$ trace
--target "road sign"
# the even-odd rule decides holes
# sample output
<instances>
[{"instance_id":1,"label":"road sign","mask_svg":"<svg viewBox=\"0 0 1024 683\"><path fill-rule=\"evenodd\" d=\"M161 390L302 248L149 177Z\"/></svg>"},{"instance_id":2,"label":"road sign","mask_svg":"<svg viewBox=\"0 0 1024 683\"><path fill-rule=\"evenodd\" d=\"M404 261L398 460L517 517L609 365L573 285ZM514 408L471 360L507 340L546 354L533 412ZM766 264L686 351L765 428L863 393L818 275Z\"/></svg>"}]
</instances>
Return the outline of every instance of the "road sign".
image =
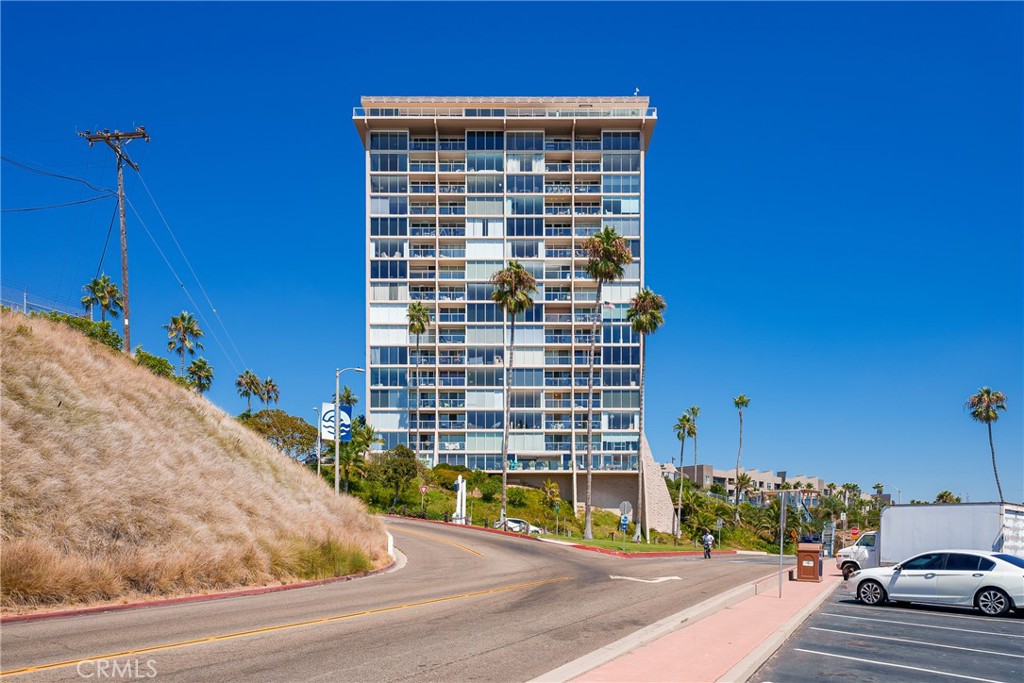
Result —
<instances>
[{"instance_id":1,"label":"road sign","mask_svg":"<svg viewBox=\"0 0 1024 683\"><path fill-rule=\"evenodd\" d=\"M427 491L427 486L421 484L420 489L421 494L425 494Z\"/></svg>"},{"instance_id":2,"label":"road sign","mask_svg":"<svg viewBox=\"0 0 1024 683\"><path fill-rule=\"evenodd\" d=\"M854 539L858 538L859 534L859 528L855 526L850 528L850 532L851 538L855 538Z\"/></svg>"},{"instance_id":3,"label":"road sign","mask_svg":"<svg viewBox=\"0 0 1024 683\"><path fill-rule=\"evenodd\" d=\"M554 510L556 514L558 514L560 507L560 506L559 502L556 501L554 505Z\"/></svg>"},{"instance_id":4,"label":"road sign","mask_svg":"<svg viewBox=\"0 0 1024 683\"><path fill-rule=\"evenodd\" d=\"M847 513L845 512L841 512L840 516L840 520L845 522L847 518Z\"/></svg>"},{"instance_id":5,"label":"road sign","mask_svg":"<svg viewBox=\"0 0 1024 683\"><path fill-rule=\"evenodd\" d=\"M632 510L632 505L627 501L622 501L619 506L619 510L622 515L629 515Z\"/></svg>"},{"instance_id":6,"label":"road sign","mask_svg":"<svg viewBox=\"0 0 1024 683\"><path fill-rule=\"evenodd\" d=\"M717 523L717 527L719 530L722 529L723 525L723 519L719 517L716 522Z\"/></svg>"},{"instance_id":7,"label":"road sign","mask_svg":"<svg viewBox=\"0 0 1024 683\"><path fill-rule=\"evenodd\" d=\"M620 519L620 531L626 531L628 527L628 514L623 514Z\"/></svg>"}]
</instances>

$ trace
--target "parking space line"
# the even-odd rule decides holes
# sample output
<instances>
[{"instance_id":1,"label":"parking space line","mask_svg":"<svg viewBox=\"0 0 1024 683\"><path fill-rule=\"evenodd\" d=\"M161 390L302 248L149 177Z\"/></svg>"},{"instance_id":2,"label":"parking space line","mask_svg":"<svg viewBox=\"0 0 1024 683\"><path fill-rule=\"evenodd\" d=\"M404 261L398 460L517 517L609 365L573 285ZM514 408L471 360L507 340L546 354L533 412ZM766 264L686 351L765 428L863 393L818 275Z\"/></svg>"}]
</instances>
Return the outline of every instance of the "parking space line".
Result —
<instances>
[{"instance_id":1,"label":"parking space line","mask_svg":"<svg viewBox=\"0 0 1024 683\"><path fill-rule=\"evenodd\" d=\"M890 667L921 672L987 683L1010 683L1003 681L999 681L941 671L933 670L905 665L884 662L874 659L867 663L863 657L855 657L840 655L833 653L816 651L798 648L794 648L795 651L823 656L855 661L861 664L869 663L881 666Z\"/></svg>"},{"instance_id":2,"label":"parking space line","mask_svg":"<svg viewBox=\"0 0 1024 683\"><path fill-rule=\"evenodd\" d=\"M831 613L821 613L821 616L828 616L840 618L883 623L888 624L906 625L921 628L925 628L945 630L967 633L975 633L987 635L1014 638L1024 638L1024 635L1010 634L988 631L922 624L913 622L896 621L889 619L876 619L865 617L860 617Z\"/></svg>"},{"instance_id":3,"label":"parking space line","mask_svg":"<svg viewBox=\"0 0 1024 683\"><path fill-rule=\"evenodd\" d=\"M886 636L870 635L859 632L852 632L816 627L809 627L813 630L873 639L892 641L911 644L950 649L960 650L977 653L1017 658L1024 659L1024 655L1015 654L949 645Z\"/></svg>"},{"instance_id":4,"label":"parking space line","mask_svg":"<svg viewBox=\"0 0 1024 683\"><path fill-rule=\"evenodd\" d=\"M861 611L886 612L891 614L897 609L897 614L904 615L938 616L987 622L993 625L997 625L1001 623L1013 623L1013 620L997 620L992 617L978 616L951 613L939 611L911 610L891 606L883 607L872 607L864 605L858 605L852 608ZM946 606L934 605L937 607L944 607Z\"/></svg>"}]
</instances>

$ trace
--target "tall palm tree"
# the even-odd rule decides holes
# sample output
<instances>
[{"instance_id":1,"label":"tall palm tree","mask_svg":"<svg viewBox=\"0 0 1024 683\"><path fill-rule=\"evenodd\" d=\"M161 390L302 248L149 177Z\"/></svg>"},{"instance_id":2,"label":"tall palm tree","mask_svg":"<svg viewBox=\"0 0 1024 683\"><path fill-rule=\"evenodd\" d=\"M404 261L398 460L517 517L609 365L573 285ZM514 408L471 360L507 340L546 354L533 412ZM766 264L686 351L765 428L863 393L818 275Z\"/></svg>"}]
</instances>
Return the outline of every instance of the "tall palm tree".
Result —
<instances>
[{"instance_id":1,"label":"tall palm tree","mask_svg":"<svg viewBox=\"0 0 1024 683\"><path fill-rule=\"evenodd\" d=\"M736 465L736 479L739 477L740 460L742 448L743 409L749 405L749 399L743 394L733 399L734 405L738 410L739 418L739 447ZM739 521L739 513L738 509L739 501L739 493L737 488L736 499L736 521Z\"/></svg>"},{"instance_id":2,"label":"tall palm tree","mask_svg":"<svg viewBox=\"0 0 1024 683\"><path fill-rule=\"evenodd\" d=\"M992 424L998 420L998 410L1006 410L1006 397L1002 392L983 386L976 394L969 397L965 405L974 420L986 424L988 431L991 453L993 470L1001 503L1005 501L1003 495L996 465L996 457L992 432Z\"/></svg>"},{"instance_id":3,"label":"tall palm tree","mask_svg":"<svg viewBox=\"0 0 1024 683\"><path fill-rule=\"evenodd\" d=\"M366 456L374 444L384 443L383 439L372 426L364 424L361 420L354 420L352 428L352 440L342 445L340 452L340 460L338 464L344 483L344 492L348 493L351 480L354 474L358 474L364 472L366 468Z\"/></svg>"},{"instance_id":4,"label":"tall palm tree","mask_svg":"<svg viewBox=\"0 0 1024 683\"><path fill-rule=\"evenodd\" d=\"M264 404L268 406L272 403L278 403L280 396L280 389L274 380L270 376L266 380L261 383L261 389L258 396Z\"/></svg>"},{"instance_id":5,"label":"tall palm tree","mask_svg":"<svg viewBox=\"0 0 1024 683\"><path fill-rule=\"evenodd\" d=\"M262 383L258 376L250 370L247 369L238 376L235 383L236 389L240 397L247 399L247 412L251 414L251 397L255 396L258 398L262 396Z\"/></svg>"},{"instance_id":6,"label":"tall palm tree","mask_svg":"<svg viewBox=\"0 0 1024 683\"><path fill-rule=\"evenodd\" d=\"M172 316L169 323L162 327L168 332L168 350L177 352L181 359L181 376L185 375L184 357L186 352L193 356L196 354L196 350L203 350L203 345L199 340L204 334L197 321L188 311L182 311L180 315Z\"/></svg>"},{"instance_id":7,"label":"tall palm tree","mask_svg":"<svg viewBox=\"0 0 1024 683\"><path fill-rule=\"evenodd\" d=\"M420 354L420 345L421 335L425 333L430 320L430 311L419 301L410 302L407 313L408 325L408 332L415 336L416 362L415 375L412 382L414 389L414 399L413 404L410 408L408 419L412 428L413 421L412 416L414 407L417 416L416 425L413 436L412 450L418 454L419 443L419 420L418 389Z\"/></svg>"},{"instance_id":8,"label":"tall palm tree","mask_svg":"<svg viewBox=\"0 0 1024 683\"><path fill-rule=\"evenodd\" d=\"M689 430L689 434L693 439L694 462L695 472L695 481L700 489L703 489L703 483L696 482L696 468L698 464L697 447L698 426L697 421L700 411L699 406L693 405L687 410L687 414L691 417L691 422Z\"/></svg>"},{"instance_id":9,"label":"tall palm tree","mask_svg":"<svg viewBox=\"0 0 1024 683\"><path fill-rule=\"evenodd\" d=\"M684 447L686 438L690 433L690 428L692 424L692 418L688 412L684 412L677 420L676 424L673 426L673 430L680 442L680 462L682 465L683 459ZM674 525L675 534L678 539L681 533L681 521L679 518L682 502L683 478L681 465L679 473L679 488L677 506ZM694 479L696 479L696 470L694 473ZM680 522L678 525L675 522Z\"/></svg>"},{"instance_id":10,"label":"tall palm tree","mask_svg":"<svg viewBox=\"0 0 1024 683\"><path fill-rule=\"evenodd\" d=\"M350 408L359 403L359 397L353 393L349 386L345 385L340 393L338 397L340 404Z\"/></svg>"},{"instance_id":11,"label":"tall palm tree","mask_svg":"<svg viewBox=\"0 0 1024 683\"><path fill-rule=\"evenodd\" d=\"M188 375L189 381L195 389L197 393L201 395L210 389L212 385L214 367L209 364L204 357L199 357L191 362L188 368Z\"/></svg>"},{"instance_id":12,"label":"tall palm tree","mask_svg":"<svg viewBox=\"0 0 1024 683\"><path fill-rule=\"evenodd\" d=\"M593 540L592 517L592 457L593 419L594 355L601 322L603 305L602 294L604 284L622 279L624 272L624 266L632 262L633 257L626 241L613 227L607 226L584 241L582 245L588 255L585 271L597 284L595 307L592 323L588 369L587 402L588 407L586 457L586 491L584 540Z\"/></svg>"},{"instance_id":13,"label":"tall palm tree","mask_svg":"<svg viewBox=\"0 0 1024 683\"><path fill-rule=\"evenodd\" d=\"M108 312L115 319L123 308L123 298L116 283L113 283L107 275L103 274L99 278L95 278L82 287L86 295L81 298L82 305L92 314L93 308L98 305L101 311L101 322L105 322L105 316Z\"/></svg>"},{"instance_id":14,"label":"tall palm tree","mask_svg":"<svg viewBox=\"0 0 1024 683\"><path fill-rule=\"evenodd\" d=\"M642 442L644 435L644 400L647 336L655 333L664 322L663 312L666 307L665 299L646 287L633 297L625 318L631 323L633 331L641 336L641 356L639 384L640 397L639 407L638 470L637 488L638 492L634 523L635 527L634 542L639 542L641 534L643 495L643 465Z\"/></svg>"},{"instance_id":15,"label":"tall palm tree","mask_svg":"<svg viewBox=\"0 0 1024 683\"><path fill-rule=\"evenodd\" d=\"M508 266L491 275L490 282L494 287L491 298L504 312L509 322L509 343L505 350L504 383L504 402L502 456L501 514L502 524L507 517L507 464L510 422L511 371L512 370L515 339L515 326L516 318L532 308L534 303L531 294L535 293L537 282L533 275L516 260L510 260Z\"/></svg>"}]
</instances>

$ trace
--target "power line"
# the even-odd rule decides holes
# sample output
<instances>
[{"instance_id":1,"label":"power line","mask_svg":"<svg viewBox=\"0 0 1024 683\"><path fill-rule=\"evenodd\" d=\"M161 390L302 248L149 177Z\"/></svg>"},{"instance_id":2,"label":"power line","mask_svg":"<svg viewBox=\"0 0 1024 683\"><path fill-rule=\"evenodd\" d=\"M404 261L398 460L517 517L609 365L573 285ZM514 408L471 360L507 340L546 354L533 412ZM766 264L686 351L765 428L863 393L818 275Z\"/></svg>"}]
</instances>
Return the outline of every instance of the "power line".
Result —
<instances>
[{"instance_id":1,"label":"power line","mask_svg":"<svg viewBox=\"0 0 1024 683\"><path fill-rule=\"evenodd\" d=\"M110 237L117 214L118 207L115 205L108 229L108 231L97 267L96 274L94 277L98 278L101 272L103 262L105 258L105 254L108 246Z\"/></svg>"},{"instance_id":2,"label":"power line","mask_svg":"<svg viewBox=\"0 0 1024 683\"><path fill-rule=\"evenodd\" d=\"M167 258L142 218L130 200L126 200L140 224L144 230L180 287L195 309L199 317L221 349L228 361L232 366L236 374L240 372L235 364L233 359L227 351L213 327L209 324L198 304Z\"/></svg>"},{"instance_id":3,"label":"power line","mask_svg":"<svg viewBox=\"0 0 1024 683\"><path fill-rule=\"evenodd\" d=\"M114 193L115 191L109 188L100 188L83 179L38 169L4 156L0 156L2 160L26 171L40 175L78 182L86 185L90 188L97 192Z\"/></svg>"},{"instance_id":4,"label":"power line","mask_svg":"<svg viewBox=\"0 0 1024 683\"><path fill-rule=\"evenodd\" d=\"M220 324L228 340L235 352L243 367L247 366L227 327L224 323L201 281L184 252L181 246L173 232L166 218L161 210L141 173L139 173L138 177L157 211L180 254L186 264L215 317Z\"/></svg>"},{"instance_id":5,"label":"power line","mask_svg":"<svg viewBox=\"0 0 1024 683\"><path fill-rule=\"evenodd\" d=\"M112 192L107 194L91 198L62 204L23 208L5 209L0 209L0 212L6 213L11 212L29 212L60 208L83 204L104 199L111 197L116 197L118 193Z\"/></svg>"}]
</instances>

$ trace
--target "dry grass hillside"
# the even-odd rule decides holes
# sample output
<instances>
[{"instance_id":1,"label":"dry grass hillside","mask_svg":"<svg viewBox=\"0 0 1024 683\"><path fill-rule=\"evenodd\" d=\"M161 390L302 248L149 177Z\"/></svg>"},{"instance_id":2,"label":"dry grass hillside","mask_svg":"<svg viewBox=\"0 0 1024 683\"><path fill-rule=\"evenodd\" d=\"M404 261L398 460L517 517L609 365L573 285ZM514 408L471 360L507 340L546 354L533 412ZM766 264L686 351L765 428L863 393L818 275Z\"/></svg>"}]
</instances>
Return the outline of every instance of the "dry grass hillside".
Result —
<instances>
[{"instance_id":1,"label":"dry grass hillside","mask_svg":"<svg viewBox=\"0 0 1024 683\"><path fill-rule=\"evenodd\" d=\"M379 567L387 563L384 528L354 497L338 497L311 473L287 458L208 401L137 365L130 359L62 325L5 311L0 316L0 464L2 468L0 583L4 611L21 610L32 606L121 600L340 575Z\"/></svg>"}]
</instances>

